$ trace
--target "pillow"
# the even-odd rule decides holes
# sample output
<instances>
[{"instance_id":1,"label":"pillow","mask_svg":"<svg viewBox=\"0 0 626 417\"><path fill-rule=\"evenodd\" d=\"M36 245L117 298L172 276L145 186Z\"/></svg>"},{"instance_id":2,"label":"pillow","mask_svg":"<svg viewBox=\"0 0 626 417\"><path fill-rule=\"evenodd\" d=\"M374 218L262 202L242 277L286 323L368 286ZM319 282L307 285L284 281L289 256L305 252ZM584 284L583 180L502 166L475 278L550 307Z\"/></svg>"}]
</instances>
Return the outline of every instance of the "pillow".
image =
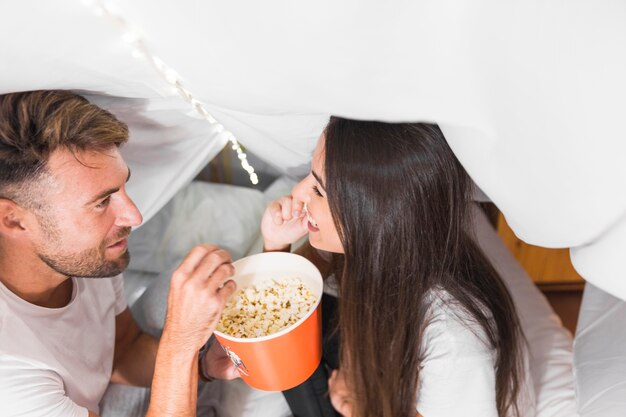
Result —
<instances>
[{"instance_id":1,"label":"pillow","mask_svg":"<svg viewBox=\"0 0 626 417\"><path fill-rule=\"evenodd\" d=\"M265 199L260 191L242 187L196 181L187 186L177 193L170 202L145 224L131 234L129 240L129 250L131 254L129 270L159 273L179 263L194 245L204 243L212 243L230 252L234 260L244 256L260 233L260 220L265 207Z\"/></svg>"}]
</instances>

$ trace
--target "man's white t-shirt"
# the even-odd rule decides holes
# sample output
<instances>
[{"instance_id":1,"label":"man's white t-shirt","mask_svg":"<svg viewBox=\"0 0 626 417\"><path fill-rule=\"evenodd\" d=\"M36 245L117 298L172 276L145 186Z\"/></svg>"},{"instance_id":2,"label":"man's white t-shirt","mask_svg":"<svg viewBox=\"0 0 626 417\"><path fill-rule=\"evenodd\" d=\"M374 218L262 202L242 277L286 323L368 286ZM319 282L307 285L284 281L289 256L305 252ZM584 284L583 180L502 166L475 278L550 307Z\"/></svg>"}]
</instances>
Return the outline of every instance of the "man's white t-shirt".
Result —
<instances>
[{"instance_id":1,"label":"man's white t-shirt","mask_svg":"<svg viewBox=\"0 0 626 417\"><path fill-rule=\"evenodd\" d=\"M0 283L0 415L4 417L24 416L35 417L86 417L89 410L99 413L98 405L109 383L112 370L115 336L115 318L127 307L123 293L122 275L112 278L73 278L73 291L70 303L65 307L53 309L34 305L23 300Z\"/></svg>"},{"instance_id":2,"label":"man's white t-shirt","mask_svg":"<svg viewBox=\"0 0 626 417\"><path fill-rule=\"evenodd\" d=\"M488 344L486 336L479 324L472 320L446 291L434 291L429 295L431 319L424 332L423 344L424 356L419 375L416 410L424 417L450 417L465 416L498 417L496 405L495 352ZM535 416L535 400L534 389L529 370L527 349L524 345L522 350L524 354L524 369L521 378L521 387L517 402L521 417Z\"/></svg>"}]
</instances>

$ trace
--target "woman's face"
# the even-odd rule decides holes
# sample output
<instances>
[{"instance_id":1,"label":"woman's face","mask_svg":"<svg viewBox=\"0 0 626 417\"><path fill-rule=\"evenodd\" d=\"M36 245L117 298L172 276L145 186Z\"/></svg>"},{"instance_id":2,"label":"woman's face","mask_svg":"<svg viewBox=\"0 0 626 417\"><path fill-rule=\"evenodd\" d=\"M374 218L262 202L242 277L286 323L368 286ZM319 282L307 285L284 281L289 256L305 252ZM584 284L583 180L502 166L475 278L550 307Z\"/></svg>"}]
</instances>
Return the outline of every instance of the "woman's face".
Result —
<instances>
[{"instance_id":1,"label":"woman's face","mask_svg":"<svg viewBox=\"0 0 626 417\"><path fill-rule=\"evenodd\" d=\"M311 166L311 173L298 184L292 191L293 198L304 203L306 208L305 213L308 217L309 240L311 245L316 248L322 250L337 253L343 253L344 251L336 228L331 215L325 187L325 168L324 164L325 154L325 137L323 133L319 139L313 155Z\"/></svg>"}]
</instances>

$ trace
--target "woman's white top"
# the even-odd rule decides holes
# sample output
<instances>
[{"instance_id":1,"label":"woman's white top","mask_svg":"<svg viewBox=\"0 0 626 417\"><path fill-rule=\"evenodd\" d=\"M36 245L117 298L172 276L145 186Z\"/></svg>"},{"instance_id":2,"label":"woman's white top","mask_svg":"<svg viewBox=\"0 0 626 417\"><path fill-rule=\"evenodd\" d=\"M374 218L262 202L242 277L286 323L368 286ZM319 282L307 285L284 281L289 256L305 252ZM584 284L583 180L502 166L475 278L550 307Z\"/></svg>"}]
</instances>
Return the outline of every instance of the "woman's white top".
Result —
<instances>
[{"instance_id":1,"label":"woman's white top","mask_svg":"<svg viewBox=\"0 0 626 417\"><path fill-rule=\"evenodd\" d=\"M464 416L497 417L495 382L495 351L488 345L486 336L480 325L469 316L446 291L438 291L431 294L431 320L425 330L423 342L424 359L421 366L419 377L416 409L424 417L453 417ZM524 370L518 404L521 417L530 417L535 415L535 404L534 391L528 368L528 353L524 345Z\"/></svg>"}]
</instances>

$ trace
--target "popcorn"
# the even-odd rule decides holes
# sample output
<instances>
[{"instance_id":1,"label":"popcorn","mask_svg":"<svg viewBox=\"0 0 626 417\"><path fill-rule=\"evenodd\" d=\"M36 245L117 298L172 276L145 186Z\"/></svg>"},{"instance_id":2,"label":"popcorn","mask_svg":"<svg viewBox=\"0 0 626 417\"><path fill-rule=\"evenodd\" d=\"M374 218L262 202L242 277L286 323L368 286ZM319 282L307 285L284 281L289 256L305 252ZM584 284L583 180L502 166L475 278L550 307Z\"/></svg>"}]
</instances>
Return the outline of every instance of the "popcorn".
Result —
<instances>
[{"instance_id":1,"label":"popcorn","mask_svg":"<svg viewBox=\"0 0 626 417\"><path fill-rule=\"evenodd\" d=\"M281 280L268 280L255 285L243 288L227 303L217 326L218 331L231 336L241 338L255 338L273 334L295 323L310 311L317 299L310 289L298 278L294 277Z\"/></svg>"}]
</instances>

